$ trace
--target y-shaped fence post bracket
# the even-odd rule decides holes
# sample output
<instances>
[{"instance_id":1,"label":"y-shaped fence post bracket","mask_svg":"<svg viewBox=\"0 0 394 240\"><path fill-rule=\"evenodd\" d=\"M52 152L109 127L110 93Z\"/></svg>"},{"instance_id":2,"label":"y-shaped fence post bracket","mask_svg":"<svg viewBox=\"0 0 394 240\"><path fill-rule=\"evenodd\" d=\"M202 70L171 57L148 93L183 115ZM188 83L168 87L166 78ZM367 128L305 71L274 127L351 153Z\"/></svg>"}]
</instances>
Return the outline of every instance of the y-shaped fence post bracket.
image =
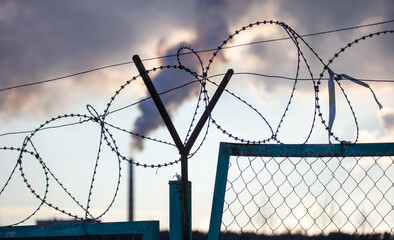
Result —
<instances>
[{"instance_id":1,"label":"y-shaped fence post bracket","mask_svg":"<svg viewBox=\"0 0 394 240\"><path fill-rule=\"evenodd\" d=\"M133 60L156 106L169 132L175 143L178 150L181 155L181 189L182 211L182 240L190 240L190 227L189 212L187 196L188 192L188 176L187 157L189 153L186 149L181 140L160 98L139 56L134 54Z\"/></svg>"},{"instance_id":2,"label":"y-shaped fence post bracket","mask_svg":"<svg viewBox=\"0 0 394 240\"><path fill-rule=\"evenodd\" d=\"M138 55L134 55L133 60L154 102L179 151L181 155L181 180L182 216L183 221L182 222L182 239L186 240L190 239L190 230L189 206L187 198L189 194L188 183L188 176L187 157L201 130L217 102L227 85L234 71L229 69L202 115L185 146L183 144L162 102L141 60Z\"/></svg>"}]
</instances>

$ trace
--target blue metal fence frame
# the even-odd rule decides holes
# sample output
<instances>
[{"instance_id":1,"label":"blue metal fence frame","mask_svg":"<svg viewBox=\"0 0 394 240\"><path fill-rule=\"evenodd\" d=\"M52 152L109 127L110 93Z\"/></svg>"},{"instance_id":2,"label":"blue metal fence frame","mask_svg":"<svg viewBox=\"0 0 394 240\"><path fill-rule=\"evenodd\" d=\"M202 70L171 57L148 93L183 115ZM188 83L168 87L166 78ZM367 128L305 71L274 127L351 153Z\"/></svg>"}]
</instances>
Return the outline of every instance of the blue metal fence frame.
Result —
<instances>
[{"instance_id":1,"label":"blue metal fence frame","mask_svg":"<svg viewBox=\"0 0 394 240\"><path fill-rule=\"evenodd\" d=\"M0 227L0 239L13 238L24 238L57 237L62 237L100 235L106 235L141 234L143 240L159 240L159 221L139 221L135 222L125 222L103 223L90 223L86 222L84 223L62 224L42 226L22 226Z\"/></svg>"},{"instance_id":2,"label":"blue metal fence frame","mask_svg":"<svg viewBox=\"0 0 394 240\"><path fill-rule=\"evenodd\" d=\"M261 145L249 144L229 143L221 142L220 144L216 175L209 230L208 235L208 240L218 240L222 221L223 210L226 186L228 174L229 162L231 156L257 156L280 157L337 157L360 156L394 156L394 143L368 143L348 144L344 143L338 144L267 144Z\"/></svg>"}]
</instances>

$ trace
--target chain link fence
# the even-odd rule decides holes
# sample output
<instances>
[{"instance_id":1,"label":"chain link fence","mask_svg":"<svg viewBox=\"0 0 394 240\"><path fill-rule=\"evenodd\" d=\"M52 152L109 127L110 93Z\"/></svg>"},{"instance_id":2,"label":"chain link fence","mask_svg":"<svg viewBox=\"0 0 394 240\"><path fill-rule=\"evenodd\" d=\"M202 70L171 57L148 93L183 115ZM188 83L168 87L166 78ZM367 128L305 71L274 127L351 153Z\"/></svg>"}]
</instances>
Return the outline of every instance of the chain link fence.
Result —
<instances>
[{"instance_id":1,"label":"chain link fence","mask_svg":"<svg viewBox=\"0 0 394 240\"><path fill-rule=\"evenodd\" d=\"M356 151L346 152L341 144L324 146L332 146L326 149L321 145L293 145L286 149L286 145L277 145L274 153L269 151L270 146L260 145L256 146L223 144L220 151L216 184L220 178L226 177L222 209L221 232L255 233L259 235L280 236L285 234L289 236L305 236L328 235L334 233L339 233L355 235L381 235L393 240L394 214L393 208L394 198L394 157L386 155L392 155L394 144L388 145L377 144L372 147L363 144L349 145L349 150L355 146ZM220 187L216 186L214 198L218 197ZM213 205L213 215L216 209Z\"/></svg>"}]
</instances>

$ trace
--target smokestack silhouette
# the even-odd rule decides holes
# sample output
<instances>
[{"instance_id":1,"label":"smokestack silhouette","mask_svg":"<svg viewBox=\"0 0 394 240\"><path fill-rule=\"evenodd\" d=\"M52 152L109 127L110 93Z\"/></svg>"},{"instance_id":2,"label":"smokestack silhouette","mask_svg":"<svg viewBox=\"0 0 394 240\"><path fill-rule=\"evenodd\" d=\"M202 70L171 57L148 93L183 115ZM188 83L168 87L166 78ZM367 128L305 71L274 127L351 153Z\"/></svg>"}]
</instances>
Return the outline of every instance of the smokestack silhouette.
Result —
<instances>
[{"instance_id":1,"label":"smokestack silhouette","mask_svg":"<svg viewBox=\"0 0 394 240\"><path fill-rule=\"evenodd\" d=\"M128 203L129 203L128 208L128 220L130 221L134 221L134 182L133 169L134 167L132 163L130 161L129 166L129 196Z\"/></svg>"}]
</instances>

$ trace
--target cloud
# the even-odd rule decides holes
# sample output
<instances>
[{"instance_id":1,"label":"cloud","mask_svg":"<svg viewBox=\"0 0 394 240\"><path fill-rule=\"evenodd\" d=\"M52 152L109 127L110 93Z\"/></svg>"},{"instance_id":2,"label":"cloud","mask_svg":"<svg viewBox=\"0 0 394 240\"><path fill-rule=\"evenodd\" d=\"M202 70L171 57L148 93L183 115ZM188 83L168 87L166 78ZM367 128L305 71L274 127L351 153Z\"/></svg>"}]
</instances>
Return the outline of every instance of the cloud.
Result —
<instances>
[{"instance_id":1,"label":"cloud","mask_svg":"<svg viewBox=\"0 0 394 240\"><path fill-rule=\"evenodd\" d=\"M0 41L0 87L3 88L33 82L88 69L94 66L103 64L111 56L111 52L118 52L133 39L123 34L118 28L126 28L127 24L121 22L117 26L116 21L105 21L111 18L117 19L120 15L112 14L115 9L108 8L108 12L96 11L94 2L85 1L78 4L67 2L42 1L35 3L28 1L1 1L0 8L11 13L0 20L0 30L2 34ZM37 86L16 90L12 90L0 93L0 107L2 112L17 114L26 107L26 100L38 99L46 94L44 86Z\"/></svg>"},{"instance_id":2,"label":"cloud","mask_svg":"<svg viewBox=\"0 0 394 240\"><path fill-rule=\"evenodd\" d=\"M230 29L229 25L234 26L238 19L245 20L245 17L240 15L249 13L259 9L271 16L278 16L278 19L294 25L293 28L301 33L308 33L343 27L345 21L347 26L358 25L366 19L390 19L391 11L381 13L382 5L374 5L367 1L355 4L339 2L327 2L317 4L311 1L295 2L280 1L276 7L272 2L264 3L251 1L243 6L235 4L216 1L208 3L204 2L196 6L196 10L193 14L200 17L194 27L196 32L196 39L189 44L196 49L205 49L220 44L236 29ZM287 47L276 43L276 48L271 44L264 44L251 46L235 61L230 54L222 55L221 61L216 61L210 68L214 68L229 63L223 60L232 60L239 65L229 67L240 71L245 67L253 72L261 72L289 76L294 76L296 67L296 47L287 43ZM321 38L308 38L307 41L318 46L318 54L325 59L331 58L334 53L345 44L361 36L356 30L345 34L341 33L334 35L342 41L320 43ZM140 105L141 114L134 127L134 131L144 135L149 133L159 126L164 126L161 120L149 125L152 120L144 121L144 119L152 119L150 108L156 108L152 105ZM302 48L314 75L318 75L323 68L314 56L310 62L312 53L303 45ZM178 93L172 98L167 98L167 104L176 103L170 110L174 110L193 94L187 92ZM163 85L179 85L173 76L166 79L160 73L154 81L159 89ZM264 85L266 92L274 92L289 83L285 81L272 81ZM266 34L254 34L253 31L257 32L261 31L257 27L243 35L256 35L251 41L267 40ZM177 47L183 46L184 42L168 50L165 54L175 54ZM262 20L260 16L247 22L240 22L240 26L244 26L257 20ZM301 77L309 77L302 62ZM310 14L305 17L305 4L309 7ZM391 44L387 43L380 49L392 48ZM134 144L140 149L143 145L137 140ZM190 65L191 69L198 69L198 65ZM336 5L340 5L341 9L337 11ZM163 65L171 63L163 60ZM246 84L258 84L254 81ZM246 62L254 62L247 66ZM350 17L345 14L353 13ZM203 58L205 65L207 58ZM369 9L367 5L372 5ZM195 87L192 91L197 91ZM334 43L339 44L337 47Z\"/></svg>"},{"instance_id":3,"label":"cloud","mask_svg":"<svg viewBox=\"0 0 394 240\"><path fill-rule=\"evenodd\" d=\"M0 88L38 81L77 72L96 67L131 60L132 55L139 54L142 58L175 53L178 47L188 45L198 50L216 47L236 29L258 20L272 19L286 22L299 33L308 33L361 24L375 19L386 20L394 18L394 3L390 1L381 1L377 3L370 1L347 2L343 1L274 1L205 1L126 1L120 0L113 2L98 0L56 2L44 0L38 2L5 0L0 2ZM72 95L73 89L82 88L81 92L112 92L116 86L107 84L113 79L98 82L92 80L100 74L86 76L88 84L81 81L73 81L50 90L42 85L16 90L0 92L0 110L3 115L17 116L25 111L50 112L59 105L68 104L80 104ZM282 51L276 52L269 43L247 48L235 61L229 50L223 51L213 64L212 69L220 70L230 68L240 71L241 65L225 65L229 63L241 63L253 59L250 70L258 72L265 70L279 71L281 75L294 76L294 67L287 73L281 65L284 59L293 60L294 56L284 56ZM324 59L332 58L333 53L362 31L355 30L322 37L313 37L306 39ZM186 90L167 95L164 100L172 113L187 99L195 95L200 86L194 85ZM178 76L162 72L153 79L157 89L168 89L190 79L183 73ZM161 125L161 120L150 123L152 127L143 127L140 123L148 124L147 120L155 107L146 103L141 105L141 119L137 120L134 129L141 134L146 134ZM272 93L281 88L281 80L265 85L264 90ZM269 36L262 34L253 34L254 30L245 34L254 36L245 38L248 41L266 40ZM199 69L197 61L191 56L181 59L185 64L194 69ZM380 53L394 48L389 39L376 47ZM70 92L58 98L52 98L53 94L45 91L61 91ZM175 58L162 60L160 64L175 64ZM113 74L102 74L108 78L118 75L120 71L110 69ZM205 64L210 54L201 54ZM373 29L382 29L388 26L378 26ZM295 48L291 45L290 49L295 53ZM390 62L391 58L387 57L385 61Z\"/></svg>"},{"instance_id":4,"label":"cloud","mask_svg":"<svg viewBox=\"0 0 394 240\"><path fill-rule=\"evenodd\" d=\"M379 117L382 122L385 129L389 135L391 135L394 139L394 109L390 108L388 109L384 109L380 115L379 113Z\"/></svg>"},{"instance_id":5,"label":"cloud","mask_svg":"<svg viewBox=\"0 0 394 240\"><path fill-rule=\"evenodd\" d=\"M144 1L116 1L116 3L105 1L78 1L56 2L45 0L36 3L28 1L7 1L0 1L1 16L0 21L0 79L0 88L8 87L57 77L105 65L121 62L130 61L133 54L146 49L145 44L150 43L152 39L164 34L168 25L175 29L182 23L175 24L175 20L177 9L171 9L161 1L153 1L148 4ZM13 90L1 92L0 97L0 111L6 114L20 114L26 99L38 98L45 89L41 85L17 91ZM75 81L75 85L90 92L90 87ZM100 90L108 92L107 85L103 84ZM187 8L186 4L178 4L182 9ZM9 101L11 96L14 101Z\"/></svg>"},{"instance_id":6,"label":"cloud","mask_svg":"<svg viewBox=\"0 0 394 240\"><path fill-rule=\"evenodd\" d=\"M382 125L383 129L384 130L372 129L360 129L360 142L393 142L394 138L394 109L390 107L385 107L387 108L384 108L378 112L378 118Z\"/></svg>"}]
</instances>

